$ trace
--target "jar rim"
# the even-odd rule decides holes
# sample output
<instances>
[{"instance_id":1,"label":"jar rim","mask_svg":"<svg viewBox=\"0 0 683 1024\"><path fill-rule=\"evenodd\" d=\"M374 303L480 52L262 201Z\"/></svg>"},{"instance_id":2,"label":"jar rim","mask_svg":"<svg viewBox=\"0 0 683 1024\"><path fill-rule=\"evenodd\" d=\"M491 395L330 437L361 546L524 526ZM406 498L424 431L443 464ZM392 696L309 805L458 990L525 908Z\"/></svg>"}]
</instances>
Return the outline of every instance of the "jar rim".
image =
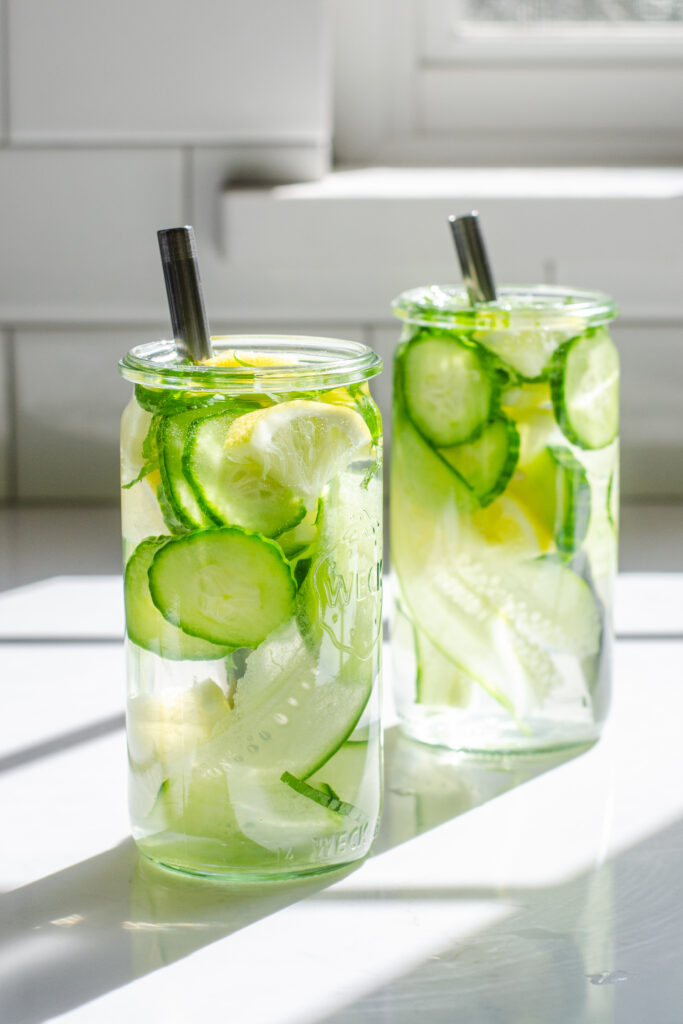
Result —
<instances>
[{"instance_id":1,"label":"jar rim","mask_svg":"<svg viewBox=\"0 0 683 1024\"><path fill-rule=\"evenodd\" d=\"M601 292L576 289L553 285L522 285L504 285L497 289L497 300L472 307L465 288L451 285L420 286L403 292L392 301L392 310L395 316L408 323L431 325L449 328L504 329L522 329L532 327L555 327L569 319L579 319L587 326L597 326L608 323L618 315L618 308L610 296Z\"/></svg>"},{"instance_id":2,"label":"jar rim","mask_svg":"<svg viewBox=\"0 0 683 1024\"><path fill-rule=\"evenodd\" d=\"M179 357L174 340L159 340L134 346L119 362L119 371L126 380L158 389L237 393L324 390L368 380L382 371L382 360L370 347L360 342L336 338L299 335L258 334L212 335L215 356L231 353L244 354L244 363L237 365L208 365L183 362ZM248 354L254 354L278 357L278 363L268 365L248 364Z\"/></svg>"}]
</instances>

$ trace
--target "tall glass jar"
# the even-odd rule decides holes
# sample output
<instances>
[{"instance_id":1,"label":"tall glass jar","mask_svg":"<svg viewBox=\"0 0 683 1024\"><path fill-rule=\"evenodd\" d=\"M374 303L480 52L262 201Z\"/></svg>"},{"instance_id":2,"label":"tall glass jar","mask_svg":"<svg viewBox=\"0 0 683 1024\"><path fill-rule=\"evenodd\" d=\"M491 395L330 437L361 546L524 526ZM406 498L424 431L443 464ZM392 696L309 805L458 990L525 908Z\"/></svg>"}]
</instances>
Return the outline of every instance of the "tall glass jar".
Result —
<instances>
[{"instance_id":1,"label":"tall glass jar","mask_svg":"<svg viewBox=\"0 0 683 1024\"><path fill-rule=\"evenodd\" d=\"M366 382L381 370L381 360L364 345L340 340L277 336L214 338L215 357L198 366L179 362L172 342L155 342L132 349L119 364L122 375L136 386L122 419L121 463L128 671L127 724L132 831L139 848L150 859L187 872L244 879L291 877L334 868L365 856L377 830L381 795L380 668L382 561L382 423Z\"/></svg>"},{"instance_id":2,"label":"tall glass jar","mask_svg":"<svg viewBox=\"0 0 683 1024\"><path fill-rule=\"evenodd\" d=\"M405 731L418 740L466 752L546 751L590 742L598 738L609 704L612 588L616 569L618 514L618 356L607 329L617 310L608 296L553 287L502 287L496 302L472 308L464 291L436 285L405 292L392 305L405 327L395 359L391 489L391 565L395 591L392 626L392 656L396 701Z\"/></svg>"}]
</instances>

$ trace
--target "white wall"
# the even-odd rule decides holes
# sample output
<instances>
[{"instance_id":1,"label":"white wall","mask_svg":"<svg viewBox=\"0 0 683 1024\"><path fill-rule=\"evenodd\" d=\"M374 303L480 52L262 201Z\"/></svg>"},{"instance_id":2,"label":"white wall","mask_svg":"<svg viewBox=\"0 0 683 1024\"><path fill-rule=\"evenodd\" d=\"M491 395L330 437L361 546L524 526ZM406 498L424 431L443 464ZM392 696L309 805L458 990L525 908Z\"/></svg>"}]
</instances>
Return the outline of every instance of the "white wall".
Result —
<instances>
[{"instance_id":1,"label":"white wall","mask_svg":"<svg viewBox=\"0 0 683 1024\"><path fill-rule=\"evenodd\" d=\"M388 362L399 333L388 308L392 297L406 286L458 278L445 224L447 213L480 207L500 280L548 280L611 291L624 311L615 333L623 356L624 492L630 496L683 495L683 248L683 176L680 172L600 177L469 171L336 174L318 184L283 185L316 179L327 170L332 131L326 5L316 0L120 0L116 5L77 0L0 0L0 499L23 502L73 500L116 501L118 416L130 389L117 375L116 361L133 343L168 333L166 303L156 241L157 228L193 222L197 236L208 308L215 331L270 331L347 336L373 343ZM375 387L389 428L390 375L388 370Z\"/></svg>"}]
</instances>

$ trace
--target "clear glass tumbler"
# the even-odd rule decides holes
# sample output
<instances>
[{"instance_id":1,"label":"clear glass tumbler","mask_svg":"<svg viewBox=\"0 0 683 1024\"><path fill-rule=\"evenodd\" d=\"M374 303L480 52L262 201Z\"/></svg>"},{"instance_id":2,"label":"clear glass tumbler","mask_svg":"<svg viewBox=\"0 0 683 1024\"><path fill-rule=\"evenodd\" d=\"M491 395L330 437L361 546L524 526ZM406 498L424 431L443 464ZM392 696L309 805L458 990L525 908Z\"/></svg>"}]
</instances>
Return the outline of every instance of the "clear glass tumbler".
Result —
<instances>
[{"instance_id":1,"label":"clear glass tumbler","mask_svg":"<svg viewBox=\"0 0 683 1024\"><path fill-rule=\"evenodd\" d=\"M433 285L399 295L392 308L405 325L395 361L391 489L391 566L395 589L392 624L392 655L396 702L405 732L419 740L457 750L488 753L550 750L590 742L598 738L609 704L612 588L616 569L618 514L618 355L607 329L617 310L606 295L548 287L502 287L496 302L472 308L464 291Z\"/></svg>"},{"instance_id":2,"label":"clear glass tumbler","mask_svg":"<svg viewBox=\"0 0 683 1024\"><path fill-rule=\"evenodd\" d=\"M380 358L362 344L331 339L235 336L214 339L215 357L198 365L180 363L172 342L155 342L132 349L119 364L122 375L136 386L122 419L121 467L128 671L127 726L132 830L140 850L150 859L186 872L244 879L291 877L335 868L365 856L377 830L381 799L380 666L382 565L382 423L366 382L381 370Z\"/></svg>"}]
</instances>

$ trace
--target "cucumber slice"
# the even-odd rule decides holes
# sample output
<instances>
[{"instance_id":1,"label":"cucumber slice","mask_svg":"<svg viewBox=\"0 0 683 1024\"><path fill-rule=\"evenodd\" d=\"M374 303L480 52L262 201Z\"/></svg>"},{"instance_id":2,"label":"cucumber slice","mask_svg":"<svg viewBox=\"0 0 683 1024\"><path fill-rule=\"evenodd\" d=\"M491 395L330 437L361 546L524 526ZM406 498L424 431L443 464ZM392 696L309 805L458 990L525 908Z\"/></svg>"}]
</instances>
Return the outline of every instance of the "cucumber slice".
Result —
<instances>
[{"instance_id":1,"label":"cucumber slice","mask_svg":"<svg viewBox=\"0 0 683 1024\"><path fill-rule=\"evenodd\" d=\"M361 810L351 803L342 800L329 785L322 783L320 789L311 785L305 781L297 778L286 770L281 777L281 782L290 787L293 791L323 807L343 817L347 816L358 822L365 822L365 816Z\"/></svg>"},{"instance_id":2,"label":"cucumber slice","mask_svg":"<svg viewBox=\"0 0 683 1024\"><path fill-rule=\"evenodd\" d=\"M201 531L167 542L153 557L148 574L152 600L166 620L190 634L215 643L239 647L256 647L273 630L292 614L296 585L290 566L276 543L256 533L235 526Z\"/></svg>"},{"instance_id":3,"label":"cucumber slice","mask_svg":"<svg viewBox=\"0 0 683 1024\"><path fill-rule=\"evenodd\" d=\"M160 418L157 428L157 445L160 473L166 497L178 522L189 529L200 528L212 525L212 521L205 513L199 504L192 488L184 473L182 461L189 428L195 421L215 412L211 409L184 411L172 416L164 416Z\"/></svg>"},{"instance_id":4,"label":"cucumber slice","mask_svg":"<svg viewBox=\"0 0 683 1024\"><path fill-rule=\"evenodd\" d=\"M563 433L573 443L585 449L604 448L616 438L618 430L619 398L619 360L617 351L605 328L597 328L568 342L559 349L554 358L551 376L551 390L556 419Z\"/></svg>"},{"instance_id":5,"label":"cucumber slice","mask_svg":"<svg viewBox=\"0 0 683 1024\"><path fill-rule=\"evenodd\" d=\"M519 434L514 423L505 417L501 416L489 421L480 435L474 441L451 447L438 449L440 456L460 474L472 489L483 507L487 506L497 497L504 492L514 472L518 459L520 444Z\"/></svg>"},{"instance_id":6,"label":"cucumber slice","mask_svg":"<svg viewBox=\"0 0 683 1024\"><path fill-rule=\"evenodd\" d=\"M308 548L315 540L318 534L318 526L322 513L323 499L319 499L314 508L306 512L301 522L292 528L279 535L277 539L287 558L294 559Z\"/></svg>"},{"instance_id":7,"label":"cucumber slice","mask_svg":"<svg viewBox=\"0 0 683 1024\"><path fill-rule=\"evenodd\" d=\"M558 550L569 555L579 548L585 539L589 526L591 507L591 490L585 469L568 448L549 446L517 472L508 489L509 494L520 501L534 519L543 525L553 536Z\"/></svg>"},{"instance_id":8,"label":"cucumber slice","mask_svg":"<svg viewBox=\"0 0 683 1024\"><path fill-rule=\"evenodd\" d=\"M488 370L486 362L473 347L466 345L455 337L444 335L419 335L406 348L402 356L405 399L409 415L422 434L434 445L442 447L458 444L474 437L490 417L500 384Z\"/></svg>"},{"instance_id":9,"label":"cucumber slice","mask_svg":"<svg viewBox=\"0 0 683 1024\"><path fill-rule=\"evenodd\" d=\"M471 699L473 680L462 668L443 653L423 632L416 628L417 679L416 677L417 703L431 705L462 708L467 706Z\"/></svg>"},{"instance_id":10,"label":"cucumber slice","mask_svg":"<svg viewBox=\"0 0 683 1024\"><path fill-rule=\"evenodd\" d=\"M228 431L235 418L234 412L199 419L189 425L183 459L183 469L203 512L218 525L238 525L273 537L296 525L307 514L303 502L284 484L272 479L263 472L263 467L254 462L232 459L225 447Z\"/></svg>"},{"instance_id":11,"label":"cucumber slice","mask_svg":"<svg viewBox=\"0 0 683 1024\"><path fill-rule=\"evenodd\" d=\"M136 548L126 566L124 582L124 592L127 632L129 639L139 647L171 660L215 660L225 657L232 649L228 646L220 646L187 634L167 620L159 611L152 600L149 587L148 570L154 558L170 541L168 535L146 538Z\"/></svg>"},{"instance_id":12,"label":"cucumber slice","mask_svg":"<svg viewBox=\"0 0 683 1024\"><path fill-rule=\"evenodd\" d=\"M239 767L262 782L267 776L278 782L283 771L288 770L301 779L307 778L329 761L352 733L368 700L369 692L362 678L330 675L316 659L293 620L279 627L248 657L246 670L234 693L234 713L228 728L205 745L198 760L204 766Z\"/></svg>"},{"instance_id":13,"label":"cucumber slice","mask_svg":"<svg viewBox=\"0 0 683 1024\"><path fill-rule=\"evenodd\" d=\"M367 492L360 490L357 479L336 478L331 484L322 509L318 540L310 549L312 564L299 590L298 619L303 634L328 672L358 679L367 701L378 665L381 628L382 546L381 526L371 511L380 501L375 492L380 486L378 481L372 482ZM368 506L363 505L368 494Z\"/></svg>"}]
</instances>

